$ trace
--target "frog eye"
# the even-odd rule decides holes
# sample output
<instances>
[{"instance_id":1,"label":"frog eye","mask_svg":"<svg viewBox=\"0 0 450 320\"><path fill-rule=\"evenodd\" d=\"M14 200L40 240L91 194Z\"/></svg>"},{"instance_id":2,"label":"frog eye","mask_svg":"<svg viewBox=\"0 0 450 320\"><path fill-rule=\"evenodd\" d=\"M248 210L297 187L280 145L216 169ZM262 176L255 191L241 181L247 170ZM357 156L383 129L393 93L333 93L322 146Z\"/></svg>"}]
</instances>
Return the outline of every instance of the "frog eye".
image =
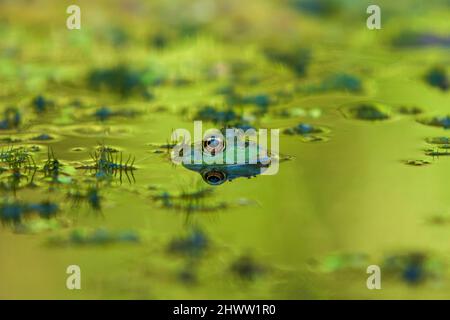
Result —
<instances>
[{"instance_id":1,"label":"frog eye","mask_svg":"<svg viewBox=\"0 0 450 320\"><path fill-rule=\"evenodd\" d=\"M204 180L204 181L211 185L219 185L225 182L226 180L226 175L223 171L213 170L208 170L203 173L202 176Z\"/></svg>"},{"instance_id":2,"label":"frog eye","mask_svg":"<svg viewBox=\"0 0 450 320\"><path fill-rule=\"evenodd\" d=\"M225 149L225 142L222 136L212 135L208 136L206 136L203 141L203 151L214 156L214 155L219 153Z\"/></svg>"}]
</instances>

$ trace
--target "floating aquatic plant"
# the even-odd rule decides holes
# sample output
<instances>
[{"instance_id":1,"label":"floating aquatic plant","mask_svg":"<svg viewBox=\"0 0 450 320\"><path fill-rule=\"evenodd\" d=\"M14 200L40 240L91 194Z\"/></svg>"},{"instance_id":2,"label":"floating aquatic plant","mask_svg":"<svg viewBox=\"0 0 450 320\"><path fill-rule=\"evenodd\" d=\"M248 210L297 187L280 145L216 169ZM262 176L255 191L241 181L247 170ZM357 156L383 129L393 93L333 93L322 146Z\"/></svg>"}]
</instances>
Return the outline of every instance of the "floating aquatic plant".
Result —
<instances>
[{"instance_id":1,"label":"floating aquatic plant","mask_svg":"<svg viewBox=\"0 0 450 320\"><path fill-rule=\"evenodd\" d=\"M450 145L450 138L448 137L442 136L440 137L430 137L425 139L426 142L430 144L446 145Z\"/></svg>"},{"instance_id":2,"label":"floating aquatic plant","mask_svg":"<svg viewBox=\"0 0 450 320\"><path fill-rule=\"evenodd\" d=\"M289 0L289 2L293 7L302 12L308 13L308 14L316 16L322 16L327 17L335 14L339 12L342 8L342 3L337 0Z\"/></svg>"},{"instance_id":3,"label":"floating aquatic plant","mask_svg":"<svg viewBox=\"0 0 450 320\"><path fill-rule=\"evenodd\" d=\"M299 124L293 127L285 129L283 132L286 134L292 135L297 134L301 135L316 134L323 133L324 131L322 128L314 126L310 124L302 123Z\"/></svg>"},{"instance_id":4,"label":"floating aquatic plant","mask_svg":"<svg viewBox=\"0 0 450 320\"><path fill-rule=\"evenodd\" d=\"M3 175L0 181L0 189L7 191L12 191L15 193L18 188L34 186L33 180L37 169L33 156L25 147L10 147L9 148L0 150L0 171ZM24 179L27 183L23 184ZM9 175L5 175L5 173L9 173Z\"/></svg>"},{"instance_id":5,"label":"floating aquatic plant","mask_svg":"<svg viewBox=\"0 0 450 320\"><path fill-rule=\"evenodd\" d=\"M148 143L147 145L151 147L153 149L153 153L163 153L170 154L170 152L177 144L177 142L168 142L166 143Z\"/></svg>"},{"instance_id":6,"label":"floating aquatic plant","mask_svg":"<svg viewBox=\"0 0 450 320\"><path fill-rule=\"evenodd\" d=\"M36 141L47 141L55 139L50 135L45 133L38 135L31 138L31 140Z\"/></svg>"},{"instance_id":7,"label":"floating aquatic plant","mask_svg":"<svg viewBox=\"0 0 450 320\"><path fill-rule=\"evenodd\" d=\"M10 144L14 143L18 143L24 141L20 138L15 137L11 136L8 136L10 137L1 137L0 140L1 142Z\"/></svg>"},{"instance_id":8,"label":"floating aquatic plant","mask_svg":"<svg viewBox=\"0 0 450 320\"><path fill-rule=\"evenodd\" d=\"M29 216L33 214L36 214L42 218L48 219L55 216L59 209L59 206L55 203L48 201L44 201L36 203L29 203L15 200L13 201L6 199L1 202L0 207L0 219L3 223L8 224L16 224L21 222L24 218Z\"/></svg>"},{"instance_id":9,"label":"floating aquatic plant","mask_svg":"<svg viewBox=\"0 0 450 320\"><path fill-rule=\"evenodd\" d=\"M163 208L183 212L188 214L197 212L206 213L219 211L227 209L230 205L225 202L207 201L207 198L213 196L214 189L200 185L196 187L188 190L182 190L179 192L170 193L172 192L163 191L152 195L152 200L160 204Z\"/></svg>"},{"instance_id":10,"label":"floating aquatic plant","mask_svg":"<svg viewBox=\"0 0 450 320\"><path fill-rule=\"evenodd\" d=\"M326 256L320 259L314 259L310 261L311 266L318 269L318 271L327 273L344 271L363 270L367 267L368 263L368 257L366 254L357 252L358 253L351 253L345 252L343 253L333 253Z\"/></svg>"},{"instance_id":11,"label":"floating aquatic plant","mask_svg":"<svg viewBox=\"0 0 450 320\"><path fill-rule=\"evenodd\" d=\"M283 117L285 118L300 117L309 117L314 119L319 118L322 116L322 110L318 108L305 109L301 108L286 108L275 112L276 117L277 116Z\"/></svg>"},{"instance_id":12,"label":"floating aquatic plant","mask_svg":"<svg viewBox=\"0 0 450 320\"><path fill-rule=\"evenodd\" d=\"M130 183L132 182L131 179L135 180L133 171L137 168L133 166L136 158L129 155L125 163L123 160L123 156L122 152L114 152L108 147L102 144L91 156L93 163L88 165L84 165L77 168L80 169L86 169L95 171L95 177L100 180L107 179L119 175L120 182L122 179L122 174L126 174L125 175Z\"/></svg>"},{"instance_id":13,"label":"floating aquatic plant","mask_svg":"<svg viewBox=\"0 0 450 320\"><path fill-rule=\"evenodd\" d=\"M154 200L160 203L163 208L183 212L188 214L197 212L206 213L221 211L226 209L230 206L226 202L212 203L207 203L198 199L189 199L171 198L170 193L164 193L157 196Z\"/></svg>"},{"instance_id":14,"label":"floating aquatic plant","mask_svg":"<svg viewBox=\"0 0 450 320\"><path fill-rule=\"evenodd\" d=\"M311 55L310 50L303 48L296 48L289 50L285 49L273 48L269 48L265 50L266 56L271 60L275 62L284 64L292 70L295 74L299 76L303 76L306 74L308 65L309 65L311 59Z\"/></svg>"},{"instance_id":15,"label":"floating aquatic plant","mask_svg":"<svg viewBox=\"0 0 450 320\"><path fill-rule=\"evenodd\" d=\"M442 136L440 137L434 137L426 138L425 141L429 144L435 145L438 148L432 149L426 149L425 152L426 154L434 157L441 156L445 156L449 154L450 146L450 138Z\"/></svg>"},{"instance_id":16,"label":"floating aquatic plant","mask_svg":"<svg viewBox=\"0 0 450 320\"><path fill-rule=\"evenodd\" d=\"M49 219L30 219L26 221L22 221L14 225L14 232L18 234L39 234L45 232L56 231L65 228L69 227L71 223L69 220L54 218Z\"/></svg>"},{"instance_id":17,"label":"floating aquatic plant","mask_svg":"<svg viewBox=\"0 0 450 320\"><path fill-rule=\"evenodd\" d=\"M54 150L49 147L48 149L47 160L44 165L43 168L44 174L47 176L51 176L56 181L58 177L60 172L61 164L58 159L57 160L55 156L53 151Z\"/></svg>"},{"instance_id":18,"label":"floating aquatic plant","mask_svg":"<svg viewBox=\"0 0 450 320\"><path fill-rule=\"evenodd\" d=\"M438 66L429 70L424 77L424 80L430 85L434 87L436 87L442 90L443 91L447 91L449 88L449 79L446 70L442 67Z\"/></svg>"},{"instance_id":19,"label":"floating aquatic plant","mask_svg":"<svg viewBox=\"0 0 450 320\"><path fill-rule=\"evenodd\" d=\"M329 76L323 80L320 84L308 86L300 90L310 93L318 93L330 91L341 91L354 93L358 93L363 90L362 81L359 77L350 74L342 73Z\"/></svg>"},{"instance_id":20,"label":"floating aquatic plant","mask_svg":"<svg viewBox=\"0 0 450 320\"><path fill-rule=\"evenodd\" d=\"M422 159L407 159L409 160L404 160L403 163L407 165L414 166L425 166L430 164L430 161Z\"/></svg>"},{"instance_id":21,"label":"floating aquatic plant","mask_svg":"<svg viewBox=\"0 0 450 320\"><path fill-rule=\"evenodd\" d=\"M34 182L34 179L36 171L36 168L32 169L33 168L15 168L11 170L11 174L3 177L0 181L0 188L2 191L11 192L11 191L15 194L18 189L29 188L33 188L37 186Z\"/></svg>"},{"instance_id":22,"label":"floating aquatic plant","mask_svg":"<svg viewBox=\"0 0 450 320\"><path fill-rule=\"evenodd\" d=\"M433 279L441 279L444 265L440 259L424 252L403 252L399 253L386 255L379 264L386 277L395 277L409 284L418 284ZM370 263L369 256L363 253L336 253L327 256L322 259L311 261L311 266L318 269L318 271L329 273L334 272L354 271L361 272L361 270L365 270Z\"/></svg>"},{"instance_id":23,"label":"floating aquatic plant","mask_svg":"<svg viewBox=\"0 0 450 320\"><path fill-rule=\"evenodd\" d=\"M431 216L427 219L427 223L434 225L446 225L450 223L450 216L447 214L437 214L432 216Z\"/></svg>"},{"instance_id":24,"label":"floating aquatic plant","mask_svg":"<svg viewBox=\"0 0 450 320\"><path fill-rule=\"evenodd\" d=\"M99 228L92 231L85 229L80 228L72 231L67 235L58 236L52 237L48 240L48 244L52 246L78 246L101 245L107 245L123 243L127 243L131 244L140 242L140 237L136 232L132 231L122 231L116 232L110 231L104 228Z\"/></svg>"},{"instance_id":25,"label":"floating aquatic plant","mask_svg":"<svg viewBox=\"0 0 450 320\"><path fill-rule=\"evenodd\" d=\"M401 106L397 108L396 107L396 111L400 114L407 115L417 115L423 113L423 110L420 108L416 106Z\"/></svg>"},{"instance_id":26,"label":"floating aquatic plant","mask_svg":"<svg viewBox=\"0 0 450 320\"><path fill-rule=\"evenodd\" d=\"M444 116L437 116L430 118L424 118L416 120L419 122L419 123L431 126L440 127L446 129L450 129L450 116L448 115Z\"/></svg>"},{"instance_id":27,"label":"floating aquatic plant","mask_svg":"<svg viewBox=\"0 0 450 320\"><path fill-rule=\"evenodd\" d=\"M441 278L444 266L441 260L426 253L422 252L407 252L397 254L389 255L384 258L382 266L382 270L388 274L395 276L409 284L413 285L417 285L428 280L435 280Z\"/></svg>"},{"instance_id":28,"label":"floating aquatic plant","mask_svg":"<svg viewBox=\"0 0 450 320\"><path fill-rule=\"evenodd\" d=\"M308 142L327 141L327 137L324 135L329 131L323 127L315 126L310 124L304 123L300 123L293 127L287 128L283 130L283 133L289 135L297 135L301 137L303 142Z\"/></svg>"},{"instance_id":29,"label":"floating aquatic plant","mask_svg":"<svg viewBox=\"0 0 450 320\"><path fill-rule=\"evenodd\" d=\"M51 183L64 183L66 184L72 181L71 175L74 173L75 169L71 166L64 164L59 160L55 156L52 148L48 147L47 159L43 167L44 176L50 178Z\"/></svg>"},{"instance_id":30,"label":"floating aquatic plant","mask_svg":"<svg viewBox=\"0 0 450 320\"><path fill-rule=\"evenodd\" d=\"M425 151L425 155L433 157L433 158L443 156L449 156L450 154L450 150L449 152L448 148L438 148L434 149L426 149Z\"/></svg>"},{"instance_id":31,"label":"floating aquatic plant","mask_svg":"<svg viewBox=\"0 0 450 320\"><path fill-rule=\"evenodd\" d=\"M152 47L159 49L164 49L167 45L171 39L170 40L170 36L166 33L159 31L161 32L158 32L149 36L149 42Z\"/></svg>"},{"instance_id":32,"label":"floating aquatic plant","mask_svg":"<svg viewBox=\"0 0 450 320\"><path fill-rule=\"evenodd\" d=\"M403 31L398 35L394 37L392 43L394 46L407 48L430 47L450 47L450 37L431 33L421 32L407 31Z\"/></svg>"},{"instance_id":33,"label":"floating aquatic plant","mask_svg":"<svg viewBox=\"0 0 450 320\"><path fill-rule=\"evenodd\" d=\"M229 122L237 120L240 117L231 109L223 111L219 110L211 106L205 106L199 110L195 116L195 119L197 119L205 121L210 121L214 123L218 123L225 124Z\"/></svg>"},{"instance_id":34,"label":"floating aquatic plant","mask_svg":"<svg viewBox=\"0 0 450 320\"><path fill-rule=\"evenodd\" d=\"M173 253L186 255L193 256L199 256L205 253L209 246L209 240L205 233L196 227L195 229L191 230L188 234L183 237L179 237L172 240L168 245L168 252Z\"/></svg>"},{"instance_id":35,"label":"floating aquatic plant","mask_svg":"<svg viewBox=\"0 0 450 320\"><path fill-rule=\"evenodd\" d=\"M95 110L94 114L93 114L95 118L101 121L105 121L113 117L127 117L125 118L133 117L139 114L140 113L134 110L113 110L108 107L104 106Z\"/></svg>"},{"instance_id":36,"label":"floating aquatic plant","mask_svg":"<svg viewBox=\"0 0 450 320\"><path fill-rule=\"evenodd\" d=\"M46 98L42 95L38 95L33 99L31 103L34 108L37 111L35 112L41 113L47 111L48 111L48 109L54 106L54 102L53 101Z\"/></svg>"},{"instance_id":37,"label":"floating aquatic plant","mask_svg":"<svg viewBox=\"0 0 450 320\"><path fill-rule=\"evenodd\" d=\"M179 281L185 284L190 285L197 283L198 279L197 273L196 270L196 264L191 261L188 261L181 270L177 273L177 277Z\"/></svg>"},{"instance_id":38,"label":"floating aquatic plant","mask_svg":"<svg viewBox=\"0 0 450 320\"><path fill-rule=\"evenodd\" d=\"M345 117L356 119L370 121L377 121L386 120L391 117L389 108L383 104L375 103L363 103L356 105L347 107L342 109Z\"/></svg>"},{"instance_id":39,"label":"floating aquatic plant","mask_svg":"<svg viewBox=\"0 0 450 320\"><path fill-rule=\"evenodd\" d=\"M112 46L117 47L121 47L125 45L129 42L130 38L127 32L121 27L116 25L117 26L111 26L107 28L102 32L102 36L106 39L104 40L108 41Z\"/></svg>"},{"instance_id":40,"label":"floating aquatic plant","mask_svg":"<svg viewBox=\"0 0 450 320\"><path fill-rule=\"evenodd\" d=\"M3 117L4 118L0 120L0 130L4 130L17 129L20 125L22 121L22 116L20 112L17 108L11 107L9 107L4 110Z\"/></svg>"},{"instance_id":41,"label":"floating aquatic plant","mask_svg":"<svg viewBox=\"0 0 450 320\"><path fill-rule=\"evenodd\" d=\"M67 198L73 202L74 206L78 206L82 203L87 203L92 209L97 210L101 210L101 200L102 198L100 194L99 188L95 187L91 187L84 191L77 189L73 190L69 190L67 194Z\"/></svg>"},{"instance_id":42,"label":"floating aquatic plant","mask_svg":"<svg viewBox=\"0 0 450 320\"><path fill-rule=\"evenodd\" d=\"M342 73L341 74L337 74L329 77L324 80L321 85L322 90L327 91L337 90L340 91L359 92L363 90L361 78L350 74Z\"/></svg>"},{"instance_id":43,"label":"floating aquatic plant","mask_svg":"<svg viewBox=\"0 0 450 320\"><path fill-rule=\"evenodd\" d=\"M229 128L237 128L241 129L246 130L253 127L248 121L238 114L231 108L224 110L220 110L215 108L211 106L203 106L194 116L194 120L198 120L209 121L213 123L222 127Z\"/></svg>"},{"instance_id":44,"label":"floating aquatic plant","mask_svg":"<svg viewBox=\"0 0 450 320\"><path fill-rule=\"evenodd\" d=\"M99 69L95 69L90 72L88 76L88 83L92 88L97 90L106 89L114 93L118 93L123 97L127 97L135 93L140 94L145 97L152 97L148 91L149 86L155 84L157 79L153 77L151 71L133 70L125 65L119 65L111 68Z\"/></svg>"},{"instance_id":45,"label":"floating aquatic plant","mask_svg":"<svg viewBox=\"0 0 450 320\"><path fill-rule=\"evenodd\" d=\"M258 94L256 95L250 95L241 97L239 102L242 104L250 104L254 105L259 108L258 109L255 113L257 115L264 115L268 110L268 109L272 102L272 99L266 94Z\"/></svg>"},{"instance_id":46,"label":"floating aquatic plant","mask_svg":"<svg viewBox=\"0 0 450 320\"><path fill-rule=\"evenodd\" d=\"M204 198L212 195L214 191L214 189L209 187L199 187L191 191L190 190L182 191L178 194L174 194L166 192L159 193L152 196L153 200L195 200L202 199Z\"/></svg>"},{"instance_id":47,"label":"floating aquatic plant","mask_svg":"<svg viewBox=\"0 0 450 320\"><path fill-rule=\"evenodd\" d=\"M255 280L259 276L263 275L267 270L263 265L259 263L250 255L242 255L231 264L231 268L232 273L242 279L247 280Z\"/></svg>"},{"instance_id":48,"label":"floating aquatic plant","mask_svg":"<svg viewBox=\"0 0 450 320\"><path fill-rule=\"evenodd\" d=\"M0 149L0 163L7 165L9 169L18 168L36 167L36 165L33 156L26 148L22 147L12 147L5 148Z\"/></svg>"}]
</instances>

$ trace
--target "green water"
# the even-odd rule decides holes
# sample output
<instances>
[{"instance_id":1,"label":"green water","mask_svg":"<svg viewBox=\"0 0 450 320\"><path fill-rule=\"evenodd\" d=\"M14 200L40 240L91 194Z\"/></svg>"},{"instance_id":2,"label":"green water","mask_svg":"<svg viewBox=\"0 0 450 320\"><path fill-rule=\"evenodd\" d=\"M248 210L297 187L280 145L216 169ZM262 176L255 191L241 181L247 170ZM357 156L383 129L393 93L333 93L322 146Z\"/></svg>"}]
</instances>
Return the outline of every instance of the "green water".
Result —
<instances>
[{"instance_id":1,"label":"green water","mask_svg":"<svg viewBox=\"0 0 450 320\"><path fill-rule=\"evenodd\" d=\"M445 2L384 4L387 11L382 30L370 31L365 27L365 5L342 1L349 14L319 18L297 12L284 1L250 1L244 5L230 0L227 13L213 15L204 26L197 20L199 32L188 36L175 35L164 50L149 46L148 36L157 30L177 30L195 14L194 1L155 2L131 1L128 6L119 1L79 2L82 9L82 29L70 31L65 28L65 4L48 0L32 3L0 2L0 107L16 106L23 115L21 127L0 131L0 138L12 137L23 141L2 144L6 147L35 145L41 148L32 156L40 169L47 159L48 146L65 166L71 169L88 162L98 144L108 145L136 158L133 182L123 178L100 183L101 210L95 210L84 202L76 206L66 197L75 182L82 190L96 181L91 170L70 169L71 182L50 185L39 170L35 177L36 187L2 191L4 199L29 202L47 200L59 204L58 214L35 232L20 232L11 223L0 226L0 298L242 299L303 299L448 298L450 294L448 267L450 247L448 223L434 224L429 219L450 214L448 157L433 158L425 154L425 138L449 135L445 129L420 124L416 118L448 115L450 93L426 84L422 75L437 64L449 69L448 47L394 49L388 42L397 32L410 28L449 35L448 12ZM280 153L292 159L281 163L278 174L228 182L214 188L211 196L200 201L205 206L226 202L226 208L205 212L201 210L188 213L164 207L152 197L165 192L172 194L206 187L199 174L172 164L166 153L155 153L155 145L167 143L174 128L193 130L194 115L203 105L225 106L225 98L216 91L232 83L241 94L268 94L273 100L266 115L257 119L258 127L285 129L303 122L327 128L324 141L304 142L300 136L280 134ZM107 68L121 64L167 77L165 84L149 86L153 99L145 98L138 92L124 97L109 89L97 90L87 85L86 76L94 68ZM382 269L382 290L367 290L367 265L382 265L387 255L405 252L421 252L441 264L437 277L412 284ZM68 236L73 230L86 229L89 233L99 228L113 232L128 230L139 236L139 243L124 243L51 246L48 239ZM267 60L261 48L269 44L287 48L300 45L311 49L312 55L306 76L298 77L287 66ZM359 76L364 90L356 93L332 91L306 93L304 88L317 84L328 75L343 72ZM386 121L368 121L343 117L342 108L368 101L384 103L393 115ZM208 238L208 248L198 257L168 252L170 242L199 228ZM362 253L368 256L358 267L326 270L321 266L329 255ZM249 256L265 271L245 280L233 272L233 263L243 256ZM135 117L119 116L100 121L91 115L102 106L139 112ZM82 275L82 290L66 289L66 267L79 264ZM55 106L40 114L34 111L30 101L39 94L53 100ZM279 117L277 111L299 109L320 111L320 116L302 115ZM120 26L128 36L125 44L113 45L111 26ZM401 105L421 107L423 115L404 115L394 111ZM406 166L405 160L428 159L426 166ZM29 139L45 132L54 140L34 141ZM193 275L193 281L184 281L179 275L188 269ZM31 225L42 219L33 215L22 222ZM247 66L237 77L237 62ZM254 110L248 104L235 109ZM82 106L73 106L73 100L79 100ZM188 84L175 85L180 78Z\"/></svg>"}]
</instances>

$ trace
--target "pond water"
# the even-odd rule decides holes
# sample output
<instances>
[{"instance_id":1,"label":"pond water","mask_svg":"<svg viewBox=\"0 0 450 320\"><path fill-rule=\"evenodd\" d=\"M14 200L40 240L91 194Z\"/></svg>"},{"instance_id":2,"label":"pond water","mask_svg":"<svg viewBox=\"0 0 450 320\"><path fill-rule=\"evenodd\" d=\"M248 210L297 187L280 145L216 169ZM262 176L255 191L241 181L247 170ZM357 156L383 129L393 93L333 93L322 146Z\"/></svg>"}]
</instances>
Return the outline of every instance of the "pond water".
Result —
<instances>
[{"instance_id":1,"label":"pond water","mask_svg":"<svg viewBox=\"0 0 450 320\"><path fill-rule=\"evenodd\" d=\"M201 1L157 1L153 4L137 1L81 2L82 30L66 30L64 5L45 1L38 3L0 2L0 104L2 112L1 157L0 298L241 299L300 299L449 298L450 292L448 271L450 206L447 185L450 178L450 157L446 157L445 140L429 140L450 135L444 122L450 108L450 91L428 84L426 74L438 65L449 80L449 46L396 47L391 40L406 30L449 35L446 1L423 4L420 10L404 1L380 5L386 14L382 30L367 30L364 4L352 6L349 1L335 1L345 13L315 15L284 2L262 1L239 5L237 1L218 1L210 8ZM206 184L198 173L171 163L167 148L173 128L185 128L193 132L193 120L203 120L208 128L245 123L257 128L280 129L280 154L284 158L276 175L239 178L214 187ZM82 273L82 290L66 289L67 266L79 265ZM382 290L367 290L368 265L382 266ZM206 105L215 110L209 118L200 112ZM276 55L264 53L270 45L283 52ZM304 64L308 72L299 75L298 63ZM225 111L234 111L225 121L222 117ZM299 53L308 50L309 59Z\"/></svg>"}]
</instances>

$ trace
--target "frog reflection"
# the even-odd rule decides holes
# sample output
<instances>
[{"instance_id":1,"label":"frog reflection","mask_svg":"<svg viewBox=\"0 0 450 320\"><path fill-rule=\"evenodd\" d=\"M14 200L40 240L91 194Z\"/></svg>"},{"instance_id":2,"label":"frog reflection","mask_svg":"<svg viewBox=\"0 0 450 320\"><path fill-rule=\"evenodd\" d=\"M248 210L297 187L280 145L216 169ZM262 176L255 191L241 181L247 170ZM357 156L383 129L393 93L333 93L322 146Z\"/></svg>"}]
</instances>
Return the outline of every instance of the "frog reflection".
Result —
<instances>
[{"instance_id":1,"label":"frog reflection","mask_svg":"<svg viewBox=\"0 0 450 320\"><path fill-rule=\"evenodd\" d=\"M265 173L277 160L275 155L271 155L263 148L258 144L252 141L247 141L237 138L242 141L227 147L227 140L219 133L212 134L205 135L203 141L191 145L191 148L179 149L173 150L180 154L183 166L190 170L198 172L206 183L217 186L223 184L226 180L231 181L237 178L242 177L252 178Z\"/></svg>"}]
</instances>

